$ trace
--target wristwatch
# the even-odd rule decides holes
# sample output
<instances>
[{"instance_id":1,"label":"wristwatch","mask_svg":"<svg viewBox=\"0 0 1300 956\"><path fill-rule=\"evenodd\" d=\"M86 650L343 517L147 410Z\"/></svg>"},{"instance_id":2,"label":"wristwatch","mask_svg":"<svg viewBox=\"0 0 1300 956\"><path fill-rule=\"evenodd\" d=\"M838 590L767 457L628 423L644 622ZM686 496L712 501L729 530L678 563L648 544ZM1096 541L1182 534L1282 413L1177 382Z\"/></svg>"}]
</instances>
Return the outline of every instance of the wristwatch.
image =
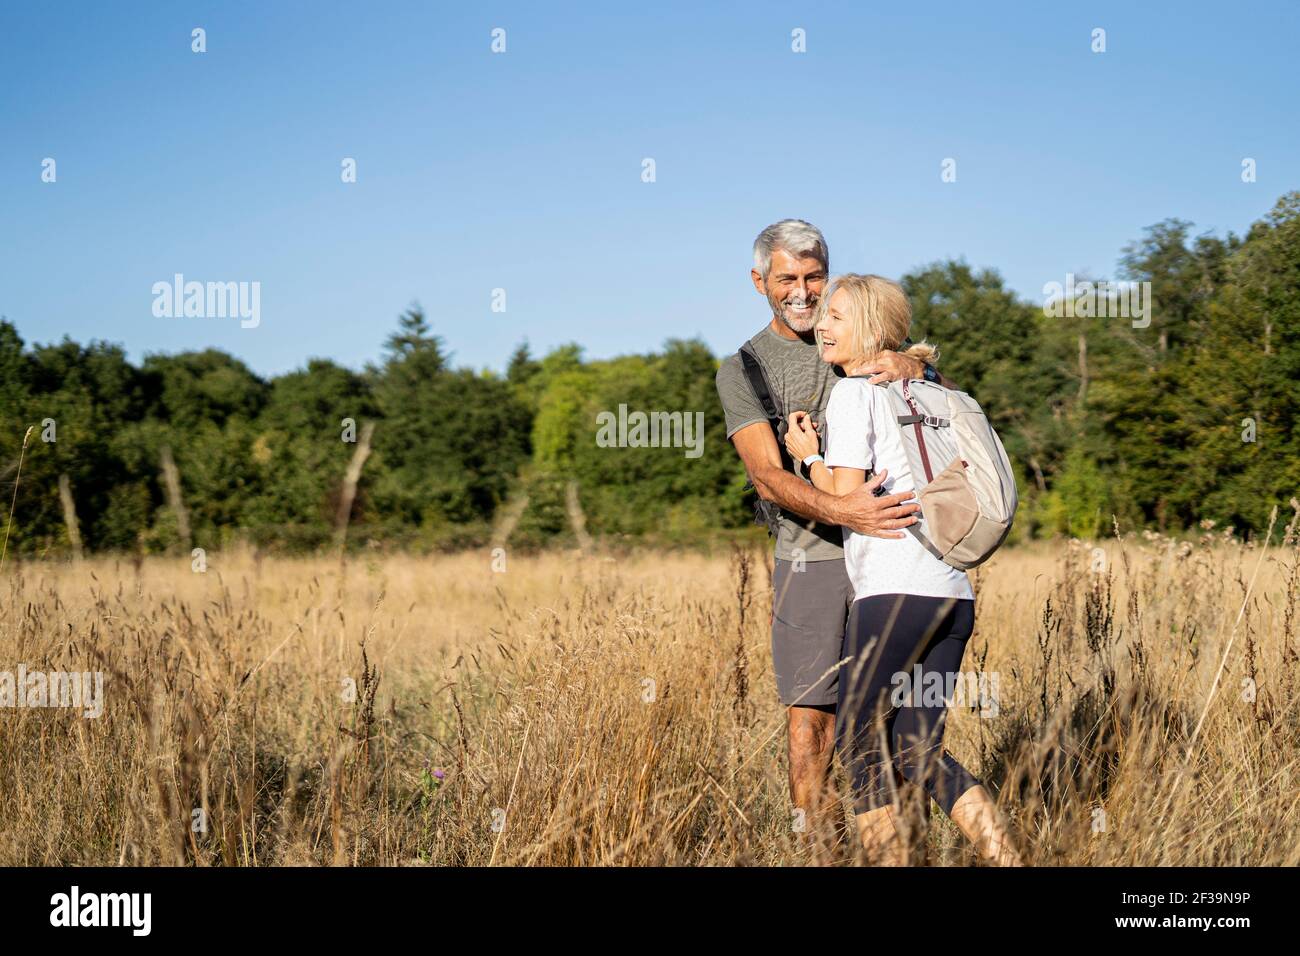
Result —
<instances>
[{"instance_id":1,"label":"wristwatch","mask_svg":"<svg viewBox=\"0 0 1300 956\"><path fill-rule=\"evenodd\" d=\"M940 384L940 376L935 367L925 362L923 376L925 381L937 384Z\"/></svg>"}]
</instances>

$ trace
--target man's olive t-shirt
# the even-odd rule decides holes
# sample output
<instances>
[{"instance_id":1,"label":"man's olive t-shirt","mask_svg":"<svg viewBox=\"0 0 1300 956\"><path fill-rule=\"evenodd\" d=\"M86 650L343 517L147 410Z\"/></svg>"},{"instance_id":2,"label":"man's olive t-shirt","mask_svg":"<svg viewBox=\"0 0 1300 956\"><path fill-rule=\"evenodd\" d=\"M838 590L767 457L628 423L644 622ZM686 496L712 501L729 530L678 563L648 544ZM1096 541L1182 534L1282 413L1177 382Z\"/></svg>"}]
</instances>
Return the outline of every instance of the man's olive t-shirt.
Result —
<instances>
[{"instance_id":1,"label":"man's olive t-shirt","mask_svg":"<svg viewBox=\"0 0 1300 956\"><path fill-rule=\"evenodd\" d=\"M816 345L797 338L789 339L774 333L769 324L749 340L762 368L779 409L787 416L796 411L809 411L817 425L824 423L824 411L834 386L841 376L836 367L821 360ZM840 527L821 524L783 510L776 542L776 558L795 560L801 552L806 561L843 560L842 533ZM716 376L716 386L725 415L728 440L740 429L756 422L767 423L767 416L752 388L738 354L733 353L722 361Z\"/></svg>"}]
</instances>

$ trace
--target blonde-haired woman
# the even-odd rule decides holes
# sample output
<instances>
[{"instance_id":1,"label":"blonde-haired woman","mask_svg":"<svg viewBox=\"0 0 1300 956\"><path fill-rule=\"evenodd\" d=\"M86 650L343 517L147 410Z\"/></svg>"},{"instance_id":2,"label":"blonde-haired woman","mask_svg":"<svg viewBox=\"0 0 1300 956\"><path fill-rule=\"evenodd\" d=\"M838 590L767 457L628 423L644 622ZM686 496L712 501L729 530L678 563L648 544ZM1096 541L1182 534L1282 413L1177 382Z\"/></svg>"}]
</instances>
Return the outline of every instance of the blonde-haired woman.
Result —
<instances>
[{"instance_id":1,"label":"blonde-haired woman","mask_svg":"<svg viewBox=\"0 0 1300 956\"><path fill-rule=\"evenodd\" d=\"M900 779L924 787L987 860L1003 865L1020 865L1020 859L1002 827L987 789L941 747L946 705L913 685L914 697L899 692L912 684L919 664L922 683L929 674L941 675L943 688L953 687L974 622L973 590L965 574L932 556L914 537L873 538L844 529L845 561L856 594L842 656L848 659L840 678L836 724L837 748L853 782L858 828L864 847L877 863L904 864L907 856L897 830L897 787ZM864 483L869 473L886 473L882 494L911 489L911 474L885 389L856 376L879 351L898 350L907 342L911 321L910 303L900 285L879 276L848 274L833 279L825 293L816 331L823 361L839 366L847 376L835 385L826 408L826 453L820 456L818 435L804 411L791 416L786 445L794 460L803 461L816 488L843 496ZM938 353L922 342L906 348L906 353L932 364Z\"/></svg>"}]
</instances>

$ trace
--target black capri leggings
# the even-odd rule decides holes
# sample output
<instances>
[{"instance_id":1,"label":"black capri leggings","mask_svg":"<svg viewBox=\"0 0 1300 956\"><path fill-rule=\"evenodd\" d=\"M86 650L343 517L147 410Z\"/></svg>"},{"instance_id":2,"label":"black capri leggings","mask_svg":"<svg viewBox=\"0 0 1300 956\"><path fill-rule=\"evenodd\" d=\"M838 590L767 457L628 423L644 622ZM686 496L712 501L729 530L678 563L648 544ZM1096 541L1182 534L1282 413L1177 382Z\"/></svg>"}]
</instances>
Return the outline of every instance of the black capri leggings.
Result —
<instances>
[{"instance_id":1,"label":"black capri leggings","mask_svg":"<svg viewBox=\"0 0 1300 956\"><path fill-rule=\"evenodd\" d=\"M934 679L925 676L935 672L946 690L957 677L967 642L974 628L974 601L888 593L855 601L845 637L844 657L851 658L841 669L836 724L837 745L853 784L856 811L860 813L891 803L895 769L909 782L923 787L948 815L958 797L980 782L941 747L946 707L939 694L923 692ZM916 699L906 700L907 689L916 686ZM922 683L916 683L915 665L921 665ZM892 761L881 749L887 745Z\"/></svg>"}]
</instances>

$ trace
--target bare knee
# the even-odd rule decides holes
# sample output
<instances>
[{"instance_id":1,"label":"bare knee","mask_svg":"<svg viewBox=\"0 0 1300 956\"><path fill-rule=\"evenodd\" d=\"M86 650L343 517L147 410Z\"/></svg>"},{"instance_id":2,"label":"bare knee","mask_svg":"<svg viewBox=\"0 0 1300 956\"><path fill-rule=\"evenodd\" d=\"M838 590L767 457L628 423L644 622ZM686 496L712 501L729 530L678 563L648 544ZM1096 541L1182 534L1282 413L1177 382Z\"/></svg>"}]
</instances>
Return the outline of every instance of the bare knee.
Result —
<instances>
[{"instance_id":1,"label":"bare knee","mask_svg":"<svg viewBox=\"0 0 1300 956\"><path fill-rule=\"evenodd\" d=\"M822 763L828 761L834 746L834 711L828 708L794 706L789 708L789 742L792 761Z\"/></svg>"},{"instance_id":2,"label":"bare knee","mask_svg":"<svg viewBox=\"0 0 1300 956\"><path fill-rule=\"evenodd\" d=\"M817 810L821 805L823 792L829 776L834 745L834 711L830 708L794 706L789 708L789 778L791 798L795 806L810 811Z\"/></svg>"}]
</instances>

